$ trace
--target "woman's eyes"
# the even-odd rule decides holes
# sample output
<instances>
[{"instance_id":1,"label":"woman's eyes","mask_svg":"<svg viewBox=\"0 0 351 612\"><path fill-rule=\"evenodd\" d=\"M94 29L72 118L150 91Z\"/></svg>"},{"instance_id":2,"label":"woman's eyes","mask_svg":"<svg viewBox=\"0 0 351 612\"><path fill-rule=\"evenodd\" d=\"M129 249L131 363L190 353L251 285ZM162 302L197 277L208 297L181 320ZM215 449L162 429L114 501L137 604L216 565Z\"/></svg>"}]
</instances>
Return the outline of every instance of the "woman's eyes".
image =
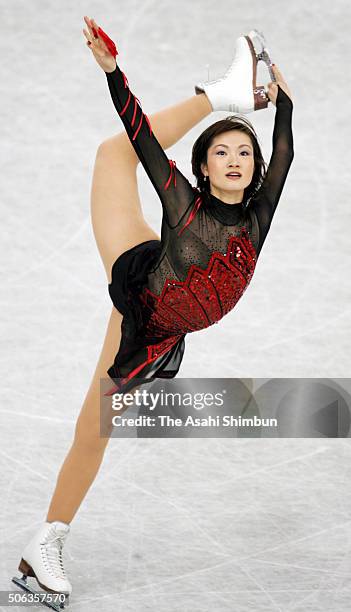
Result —
<instances>
[{"instance_id":1,"label":"woman's eyes","mask_svg":"<svg viewBox=\"0 0 351 612\"><path fill-rule=\"evenodd\" d=\"M225 151L221 150L219 152L218 150L216 154L222 153L226 153ZM248 151L243 151L240 153L245 153L246 155L250 155Z\"/></svg>"}]
</instances>

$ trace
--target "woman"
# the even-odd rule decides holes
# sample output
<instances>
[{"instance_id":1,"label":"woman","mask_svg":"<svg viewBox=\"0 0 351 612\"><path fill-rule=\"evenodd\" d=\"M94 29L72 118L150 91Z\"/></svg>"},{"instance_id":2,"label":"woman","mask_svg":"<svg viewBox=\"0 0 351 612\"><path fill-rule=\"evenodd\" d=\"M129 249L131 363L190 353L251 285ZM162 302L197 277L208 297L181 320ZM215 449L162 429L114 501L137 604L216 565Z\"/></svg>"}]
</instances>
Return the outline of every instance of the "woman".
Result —
<instances>
[{"instance_id":1,"label":"woman","mask_svg":"<svg viewBox=\"0 0 351 612\"><path fill-rule=\"evenodd\" d=\"M34 576L42 587L57 592L71 593L72 587L63 568L62 548L73 518L93 481L101 463L108 438L100 438L100 379L109 375L117 384L108 394L133 388L137 381L149 381L157 377L174 377L183 357L185 333L198 330L217 322L236 305L251 279L284 185L293 157L293 142L291 126L292 104L290 91L279 70L271 65L263 36L255 30L237 39L235 59L222 79L197 85L195 96L148 118L143 112L140 101L131 92L127 78L116 63L117 48L94 20L84 17L88 29L83 31L93 55L105 73L114 106L122 120L126 131L105 141L98 149L92 187L92 219L95 237L107 273L109 293L114 305L97 368L77 422L73 444L61 469L45 523L24 550L19 568L25 576ZM254 128L245 118L230 116L209 126L194 143L192 154L192 168L198 185L194 188L164 152L214 109L247 113L267 107L269 100L277 107L273 137L273 150L267 173ZM163 215L160 238L146 223L143 217L137 189L136 171L138 161L142 163L162 203ZM269 65L273 81L265 88L256 86L256 65L261 58Z\"/></svg>"}]
</instances>

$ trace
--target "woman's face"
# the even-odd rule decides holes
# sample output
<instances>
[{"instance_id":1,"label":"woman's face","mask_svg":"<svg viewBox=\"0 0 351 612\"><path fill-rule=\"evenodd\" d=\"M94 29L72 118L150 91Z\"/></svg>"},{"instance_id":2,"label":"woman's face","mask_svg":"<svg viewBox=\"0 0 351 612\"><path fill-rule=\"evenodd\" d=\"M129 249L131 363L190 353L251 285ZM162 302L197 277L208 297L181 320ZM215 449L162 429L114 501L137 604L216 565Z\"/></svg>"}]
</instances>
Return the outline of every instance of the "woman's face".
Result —
<instances>
[{"instance_id":1,"label":"woman's face","mask_svg":"<svg viewBox=\"0 0 351 612\"><path fill-rule=\"evenodd\" d=\"M207 152L207 164L202 164L201 168L204 175L209 177L211 193L226 203L239 203L243 200L244 190L251 183L254 171L254 152L250 137L247 134L235 129L216 136L213 140ZM237 171L241 176L238 178L232 178L226 175Z\"/></svg>"}]
</instances>

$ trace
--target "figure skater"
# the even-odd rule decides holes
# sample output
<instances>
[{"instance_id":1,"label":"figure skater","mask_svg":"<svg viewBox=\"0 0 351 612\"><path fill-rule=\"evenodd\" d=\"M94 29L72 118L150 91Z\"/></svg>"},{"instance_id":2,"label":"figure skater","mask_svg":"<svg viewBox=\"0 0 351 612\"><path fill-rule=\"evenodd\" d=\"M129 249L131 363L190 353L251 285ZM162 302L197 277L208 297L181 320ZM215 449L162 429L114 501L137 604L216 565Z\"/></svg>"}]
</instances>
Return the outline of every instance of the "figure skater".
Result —
<instances>
[{"instance_id":1,"label":"figure skater","mask_svg":"<svg viewBox=\"0 0 351 612\"><path fill-rule=\"evenodd\" d=\"M91 208L94 233L107 275L108 289L113 306L99 361L76 425L73 443L60 471L46 519L23 552L19 567L23 575L21 587L29 589L25 578L32 575L47 592L71 594L72 588L63 566L62 550L71 522L97 473L109 438L100 437L100 379L109 376L116 386L106 394L132 389L136 382L175 377L183 357L185 335L212 325L233 309L250 282L260 253L270 227L294 154L291 122L293 105L289 89L279 69L271 62L263 34L255 30L237 39L234 60L223 78L198 84L192 97L148 117L144 112L140 100L132 93L126 76L116 61L118 52L114 43L92 18L84 17L87 28L83 32L93 56L105 74L114 107L126 130L101 143L97 152L91 194ZM164 152L213 111L247 114L267 107L270 100L276 106L272 153L267 171L254 128L245 117L231 115L212 124L197 138L192 150L192 170L198 184L194 188ZM144 220L138 193L136 171L140 160L162 204L163 214L160 237ZM271 79L267 87L256 85L257 62L262 60L267 64Z\"/></svg>"}]
</instances>

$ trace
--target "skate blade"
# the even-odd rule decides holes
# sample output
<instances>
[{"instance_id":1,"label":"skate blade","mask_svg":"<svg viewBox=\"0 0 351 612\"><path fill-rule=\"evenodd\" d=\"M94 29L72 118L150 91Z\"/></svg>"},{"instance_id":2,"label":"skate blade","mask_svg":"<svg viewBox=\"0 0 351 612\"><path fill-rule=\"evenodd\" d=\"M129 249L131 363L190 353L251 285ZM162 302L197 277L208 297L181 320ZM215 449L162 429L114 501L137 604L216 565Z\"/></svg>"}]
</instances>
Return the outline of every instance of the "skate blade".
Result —
<instances>
[{"instance_id":1,"label":"skate blade","mask_svg":"<svg viewBox=\"0 0 351 612\"><path fill-rule=\"evenodd\" d=\"M262 60L268 68L271 80L276 83L276 78L273 69L269 51L266 45L266 40L263 33L255 29L250 31L248 35L253 45L257 60L258 61Z\"/></svg>"},{"instance_id":2,"label":"skate blade","mask_svg":"<svg viewBox=\"0 0 351 612\"><path fill-rule=\"evenodd\" d=\"M22 578L14 577L12 578L12 582L24 590L37 596L34 601L41 604L46 606L56 611L56 612L60 612L65 609L65 603L69 604L68 603L68 597L63 593L59 594L51 593L44 591L39 592L34 589L27 583L27 579L25 575L23 575Z\"/></svg>"}]
</instances>

